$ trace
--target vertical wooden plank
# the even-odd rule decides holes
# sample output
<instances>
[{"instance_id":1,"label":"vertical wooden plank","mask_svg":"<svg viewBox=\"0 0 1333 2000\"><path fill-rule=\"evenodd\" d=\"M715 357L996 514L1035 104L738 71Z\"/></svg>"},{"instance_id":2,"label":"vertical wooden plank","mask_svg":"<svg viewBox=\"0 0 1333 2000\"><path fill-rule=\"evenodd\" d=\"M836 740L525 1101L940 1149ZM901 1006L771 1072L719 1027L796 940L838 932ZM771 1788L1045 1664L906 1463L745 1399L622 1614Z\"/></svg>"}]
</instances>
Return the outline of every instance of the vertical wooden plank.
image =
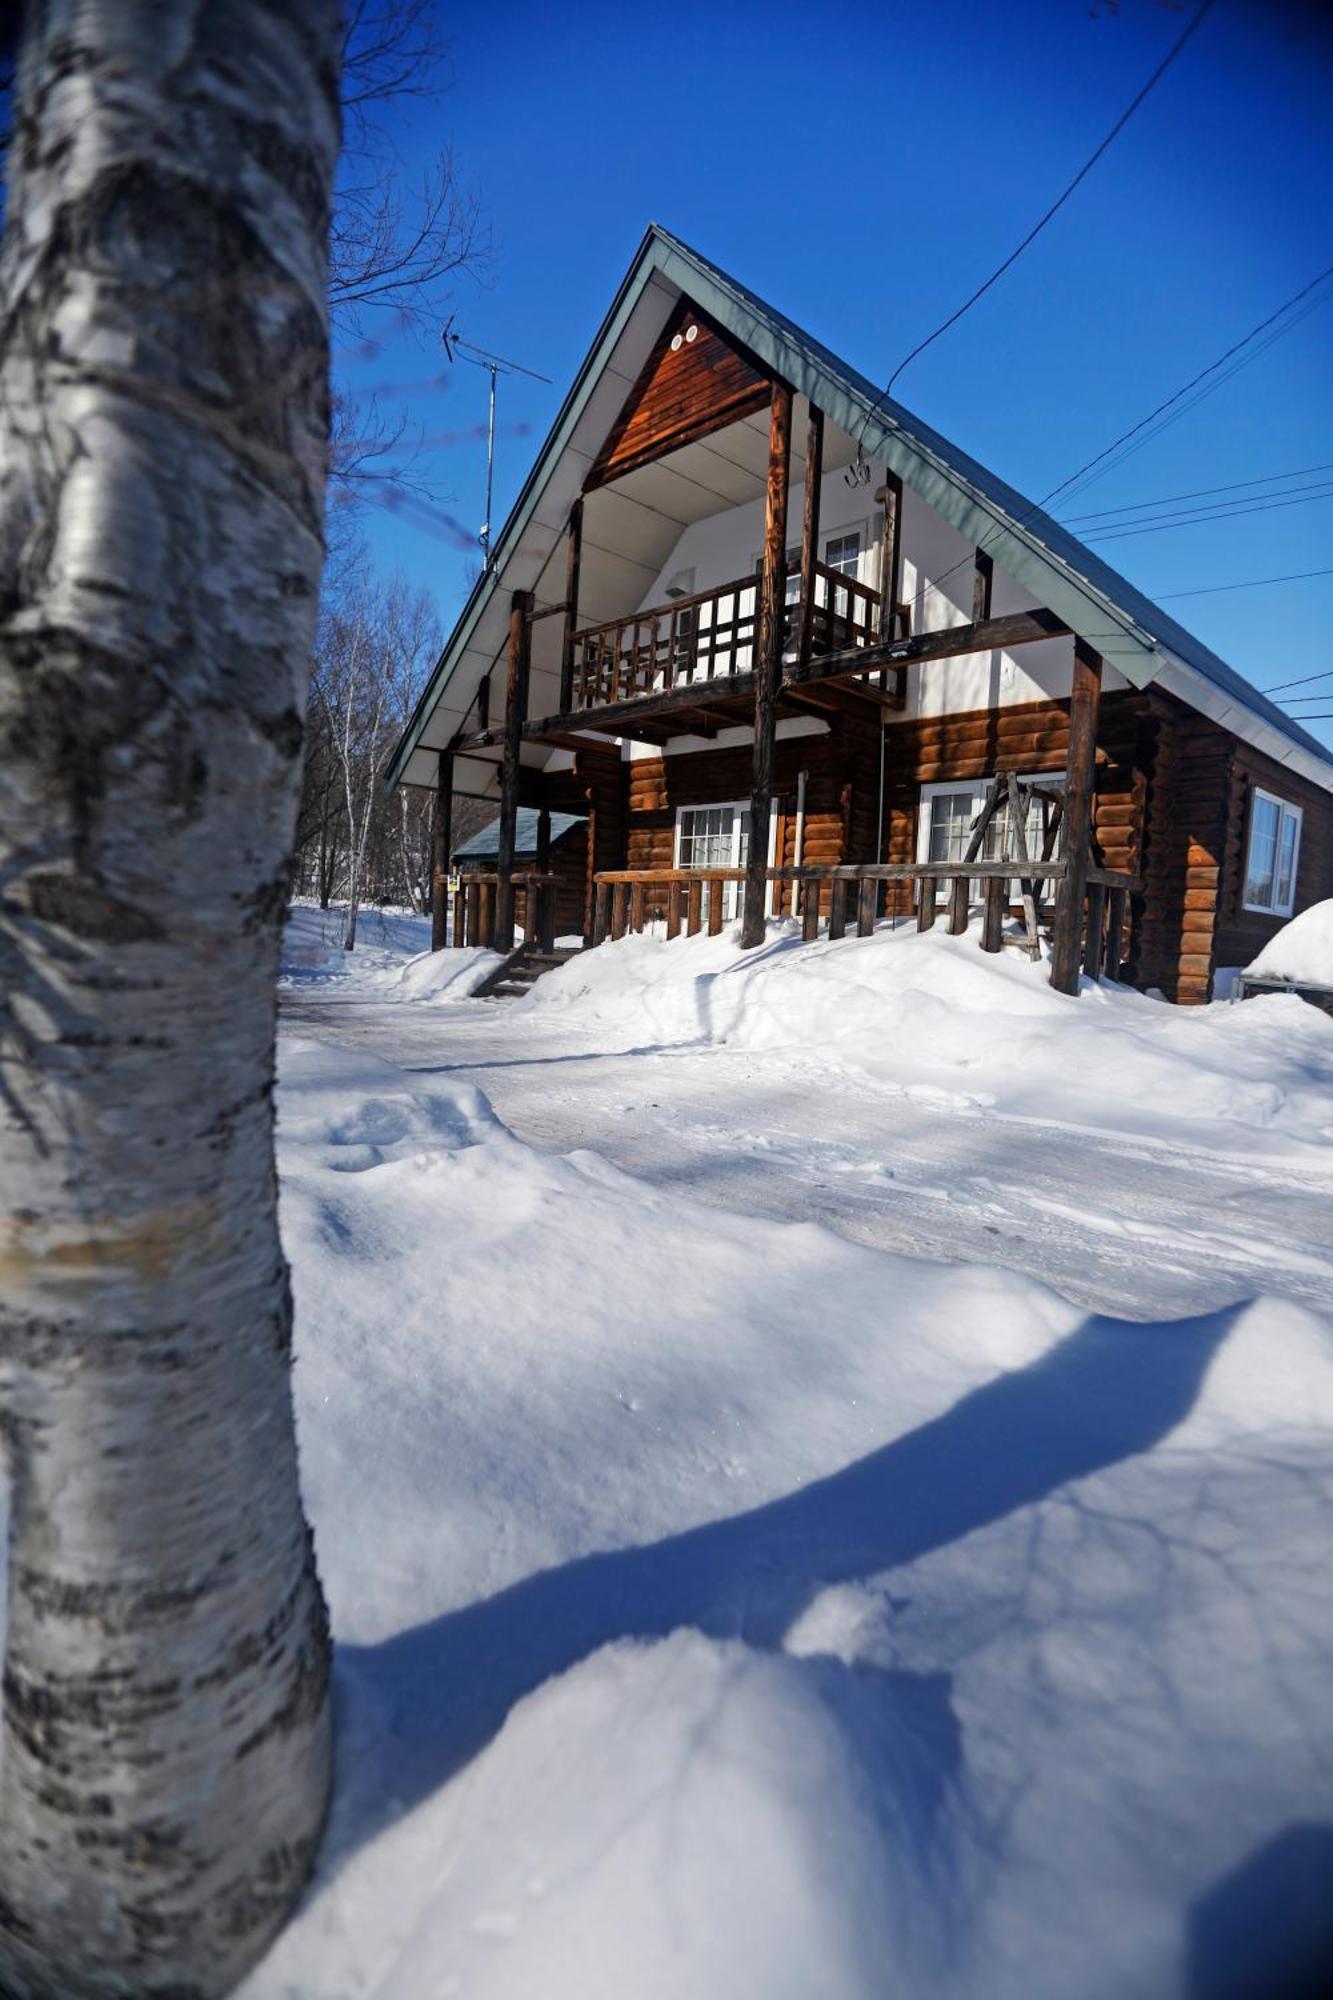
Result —
<instances>
[{"instance_id":1,"label":"vertical wooden plank","mask_svg":"<svg viewBox=\"0 0 1333 2000\"><path fill-rule=\"evenodd\" d=\"M498 892L495 901L495 924L492 944L506 954L513 948L514 904L513 875L522 724L526 717L530 656L532 593L527 591L515 591L511 603L497 862Z\"/></svg>"},{"instance_id":2,"label":"vertical wooden plank","mask_svg":"<svg viewBox=\"0 0 1333 2000\"><path fill-rule=\"evenodd\" d=\"M645 885L641 882L635 882L631 887L630 904L629 927L633 933L640 933L644 930L646 898Z\"/></svg>"},{"instance_id":3,"label":"vertical wooden plank","mask_svg":"<svg viewBox=\"0 0 1333 2000\"><path fill-rule=\"evenodd\" d=\"M815 604L815 564L818 560L824 427L824 413L811 402L807 430L805 487L801 552L801 586L799 656L803 663L810 659L813 640L813 624Z\"/></svg>"},{"instance_id":4,"label":"vertical wooden plank","mask_svg":"<svg viewBox=\"0 0 1333 2000\"><path fill-rule=\"evenodd\" d=\"M953 879L950 897L948 930L951 935L961 934L967 930L969 906L969 884L966 877L961 875Z\"/></svg>"},{"instance_id":5,"label":"vertical wooden plank","mask_svg":"<svg viewBox=\"0 0 1333 2000\"><path fill-rule=\"evenodd\" d=\"M688 910L687 929L690 936L698 934L702 924L702 880L693 878L688 885Z\"/></svg>"},{"instance_id":6,"label":"vertical wooden plank","mask_svg":"<svg viewBox=\"0 0 1333 2000\"><path fill-rule=\"evenodd\" d=\"M845 935L846 925L848 883L845 879L835 878L831 885L827 936L832 940L839 940Z\"/></svg>"},{"instance_id":7,"label":"vertical wooden plank","mask_svg":"<svg viewBox=\"0 0 1333 2000\"><path fill-rule=\"evenodd\" d=\"M570 516L567 538L565 608L562 646L560 708L562 715L570 713L573 707L573 694L581 552L583 502L580 497L575 503Z\"/></svg>"},{"instance_id":8,"label":"vertical wooden plank","mask_svg":"<svg viewBox=\"0 0 1333 2000\"><path fill-rule=\"evenodd\" d=\"M1108 901L1107 952L1105 970L1108 977L1116 981L1120 978L1124 952L1124 934L1128 895L1126 889L1116 888L1111 890Z\"/></svg>"},{"instance_id":9,"label":"vertical wooden plank","mask_svg":"<svg viewBox=\"0 0 1333 2000\"><path fill-rule=\"evenodd\" d=\"M879 641L889 641L896 637L893 627L900 586L903 497L903 483L897 475L889 473L881 490L885 511L880 568L880 600L876 635Z\"/></svg>"},{"instance_id":10,"label":"vertical wooden plank","mask_svg":"<svg viewBox=\"0 0 1333 2000\"><path fill-rule=\"evenodd\" d=\"M781 667L787 513L793 391L784 383L776 382L772 392L759 639L756 651L754 741L749 847L743 897L742 948L753 948L764 940L767 859L771 813L777 698Z\"/></svg>"},{"instance_id":11,"label":"vertical wooden plank","mask_svg":"<svg viewBox=\"0 0 1333 2000\"><path fill-rule=\"evenodd\" d=\"M437 951L445 947L447 935L448 899L448 880L451 845L453 758L449 750L441 750L438 755L437 780L432 816L431 882L431 950Z\"/></svg>"},{"instance_id":12,"label":"vertical wooden plank","mask_svg":"<svg viewBox=\"0 0 1333 2000\"><path fill-rule=\"evenodd\" d=\"M1057 885L1052 940L1050 983L1058 991L1071 995L1077 990L1082 916L1090 861L1092 806L1095 775L1096 738L1101 692L1102 658L1082 640L1075 638L1070 727L1064 798L1065 873Z\"/></svg>"},{"instance_id":13,"label":"vertical wooden plank","mask_svg":"<svg viewBox=\"0 0 1333 2000\"><path fill-rule=\"evenodd\" d=\"M624 883L616 883L613 888L611 933L613 940L620 940L625 934L627 925L630 893L629 885Z\"/></svg>"},{"instance_id":14,"label":"vertical wooden plank","mask_svg":"<svg viewBox=\"0 0 1333 2000\"><path fill-rule=\"evenodd\" d=\"M472 946L484 941L481 926L481 893L480 884L468 883L466 890L467 915L465 929L466 943Z\"/></svg>"},{"instance_id":15,"label":"vertical wooden plank","mask_svg":"<svg viewBox=\"0 0 1333 2000\"><path fill-rule=\"evenodd\" d=\"M1106 891L1102 884L1089 884L1086 898L1086 929L1083 958L1083 969L1092 979L1100 979L1103 967Z\"/></svg>"},{"instance_id":16,"label":"vertical wooden plank","mask_svg":"<svg viewBox=\"0 0 1333 2000\"><path fill-rule=\"evenodd\" d=\"M993 588L993 559L979 547L976 552L973 585L972 623L981 623L990 618Z\"/></svg>"},{"instance_id":17,"label":"vertical wooden plank","mask_svg":"<svg viewBox=\"0 0 1333 2000\"><path fill-rule=\"evenodd\" d=\"M453 902L452 943L455 948L462 947L465 942L466 930L466 904L465 893L461 885L454 891Z\"/></svg>"},{"instance_id":18,"label":"vertical wooden plank","mask_svg":"<svg viewBox=\"0 0 1333 2000\"><path fill-rule=\"evenodd\" d=\"M803 899L802 922L802 933L804 941L814 941L818 935L820 916L820 883L815 880L806 882Z\"/></svg>"},{"instance_id":19,"label":"vertical wooden plank","mask_svg":"<svg viewBox=\"0 0 1333 2000\"><path fill-rule=\"evenodd\" d=\"M916 911L918 931L925 931L933 927L936 919L936 884L933 878L918 877L916 881L917 904Z\"/></svg>"},{"instance_id":20,"label":"vertical wooden plank","mask_svg":"<svg viewBox=\"0 0 1333 2000\"><path fill-rule=\"evenodd\" d=\"M479 886L479 923L476 942L493 947L496 933L495 920L495 908L496 900L494 883L484 882Z\"/></svg>"},{"instance_id":21,"label":"vertical wooden plank","mask_svg":"<svg viewBox=\"0 0 1333 2000\"><path fill-rule=\"evenodd\" d=\"M1001 877L985 880L983 894L983 925L981 945L984 952L993 953L1001 951L1007 884Z\"/></svg>"},{"instance_id":22,"label":"vertical wooden plank","mask_svg":"<svg viewBox=\"0 0 1333 2000\"><path fill-rule=\"evenodd\" d=\"M667 916L667 936L669 940L678 937L681 929L684 897L684 886L679 880L668 885Z\"/></svg>"},{"instance_id":23,"label":"vertical wooden plank","mask_svg":"<svg viewBox=\"0 0 1333 2000\"><path fill-rule=\"evenodd\" d=\"M857 936L864 937L872 934L876 919L879 883L873 879L864 878L859 882L857 909Z\"/></svg>"},{"instance_id":24,"label":"vertical wooden plank","mask_svg":"<svg viewBox=\"0 0 1333 2000\"><path fill-rule=\"evenodd\" d=\"M607 936L610 922L611 884L598 881L595 885L592 933L592 942L594 946L602 944Z\"/></svg>"},{"instance_id":25,"label":"vertical wooden plank","mask_svg":"<svg viewBox=\"0 0 1333 2000\"><path fill-rule=\"evenodd\" d=\"M489 671L481 680L478 685L476 700L478 727L483 732L489 729L490 689L491 677Z\"/></svg>"},{"instance_id":26,"label":"vertical wooden plank","mask_svg":"<svg viewBox=\"0 0 1333 2000\"><path fill-rule=\"evenodd\" d=\"M719 935L723 927L723 911L727 885L724 881L714 877L708 881L708 912L707 927L709 935Z\"/></svg>"}]
</instances>

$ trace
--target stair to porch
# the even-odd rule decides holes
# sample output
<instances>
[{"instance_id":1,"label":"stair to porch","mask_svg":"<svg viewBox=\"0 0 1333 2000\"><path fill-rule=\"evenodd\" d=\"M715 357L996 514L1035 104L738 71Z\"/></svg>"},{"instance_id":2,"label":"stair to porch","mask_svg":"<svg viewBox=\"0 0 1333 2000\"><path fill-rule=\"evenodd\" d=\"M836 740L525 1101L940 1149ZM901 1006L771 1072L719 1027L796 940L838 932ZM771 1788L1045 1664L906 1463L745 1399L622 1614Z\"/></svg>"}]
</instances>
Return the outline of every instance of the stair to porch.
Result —
<instances>
[{"instance_id":1,"label":"stair to porch","mask_svg":"<svg viewBox=\"0 0 1333 2000\"><path fill-rule=\"evenodd\" d=\"M512 952L474 991L473 997L494 1000L512 1000L523 996L546 973L577 955L577 948L543 950L525 943Z\"/></svg>"}]
</instances>

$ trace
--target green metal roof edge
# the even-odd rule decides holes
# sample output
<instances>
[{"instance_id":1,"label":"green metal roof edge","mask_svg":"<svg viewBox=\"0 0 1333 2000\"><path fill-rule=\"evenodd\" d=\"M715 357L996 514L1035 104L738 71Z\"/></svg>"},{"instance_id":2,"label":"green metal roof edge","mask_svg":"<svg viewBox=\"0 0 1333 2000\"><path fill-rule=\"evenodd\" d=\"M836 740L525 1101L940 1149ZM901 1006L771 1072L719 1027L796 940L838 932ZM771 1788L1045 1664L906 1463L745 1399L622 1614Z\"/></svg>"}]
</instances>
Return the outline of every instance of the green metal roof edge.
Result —
<instances>
[{"instance_id":1,"label":"green metal roof edge","mask_svg":"<svg viewBox=\"0 0 1333 2000\"><path fill-rule=\"evenodd\" d=\"M475 586L393 757L384 784L394 788L497 580L507 554L528 523L553 459L572 432L608 346L614 345L654 270L663 274L852 437L863 431L866 457L884 461L950 524L997 556L1003 567L1093 646L1135 687L1146 687L1176 662L1216 693L1216 708L1238 705L1272 732L1333 770L1333 754L1051 517L881 392L871 382L724 271L655 223L649 228L503 528L492 573Z\"/></svg>"}]
</instances>

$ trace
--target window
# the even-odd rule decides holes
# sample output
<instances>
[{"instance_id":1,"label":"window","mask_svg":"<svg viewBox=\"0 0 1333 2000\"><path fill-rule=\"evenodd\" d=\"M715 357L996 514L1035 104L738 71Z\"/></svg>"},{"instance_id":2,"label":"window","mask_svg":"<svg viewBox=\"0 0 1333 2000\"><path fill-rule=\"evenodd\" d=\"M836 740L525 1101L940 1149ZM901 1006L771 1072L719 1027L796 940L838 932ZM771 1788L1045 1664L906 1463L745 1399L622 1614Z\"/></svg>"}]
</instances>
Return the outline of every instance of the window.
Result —
<instances>
[{"instance_id":1,"label":"window","mask_svg":"<svg viewBox=\"0 0 1333 2000\"><path fill-rule=\"evenodd\" d=\"M921 788L917 860L948 863L964 861L972 837L973 823L984 807L993 779L987 776L974 780L925 784ZM1012 834L1007 801L988 826L978 860L1015 859L1018 846ZM1023 831L1030 860L1040 859L1045 835L1044 805L1040 797L1030 797ZM1020 785L1041 785L1053 788L1060 782L1049 777L1020 775ZM937 884L937 898L948 894L947 880ZM1011 900L1017 891L1011 884L1009 892ZM1057 840L1057 854L1063 841Z\"/></svg>"},{"instance_id":2,"label":"window","mask_svg":"<svg viewBox=\"0 0 1333 2000\"><path fill-rule=\"evenodd\" d=\"M861 534L859 530L841 533L828 539L825 545L824 562L827 567L841 574L857 578L859 574L861 547Z\"/></svg>"},{"instance_id":3,"label":"window","mask_svg":"<svg viewBox=\"0 0 1333 2000\"><path fill-rule=\"evenodd\" d=\"M750 809L747 801L677 809L675 867L704 871L721 868L745 868L749 857ZM738 882L725 884L723 906L725 920L734 921L740 913L744 885ZM777 814L770 816L768 864L772 867ZM774 892L770 889L768 901L771 908Z\"/></svg>"},{"instance_id":4,"label":"window","mask_svg":"<svg viewBox=\"0 0 1333 2000\"><path fill-rule=\"evenodd\" d=\"M1256 787L1252 794L1244 880L1244 908L1280 916L1292 915L1302 819L1301 809Z\"/></svg>"}]
</instances>

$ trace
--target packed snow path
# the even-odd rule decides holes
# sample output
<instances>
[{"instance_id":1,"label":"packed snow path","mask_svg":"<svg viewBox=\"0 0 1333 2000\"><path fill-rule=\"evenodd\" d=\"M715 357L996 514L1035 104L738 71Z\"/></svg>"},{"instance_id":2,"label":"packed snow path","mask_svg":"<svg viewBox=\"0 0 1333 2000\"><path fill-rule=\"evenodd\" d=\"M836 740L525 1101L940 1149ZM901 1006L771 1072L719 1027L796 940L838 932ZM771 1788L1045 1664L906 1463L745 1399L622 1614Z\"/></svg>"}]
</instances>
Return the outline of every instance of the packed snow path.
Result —
<instances>
[{"instance_id":1,"label":"packed snow path","mask_svg":"<svg viewBox=\"0 0 1333 2000\"><path fill-rule=\"evenodd\" d=\"M955 1261L997 1264L1041 1278L1079 1305L1138 1318L1167 1318L1214 1309L1260 1292L1282 1294L1327 1311L1333 1303L1333 1260L1329 1224L1333 1179L1301 1159L1244 1158L996 1114L945 1094L882 1082L851 1065L793 1051L749 1051L705 1045L631 1046L613 1027L566 1019L559 1011L464 1002L420 1008L355 996L333 985L283 995L284 1029L479 1086L513 1132L542 1151L594 1150L627 1172L735 1210L777 1220L818 1221L857 1243Z\"/></svg>"}]
</instances>

